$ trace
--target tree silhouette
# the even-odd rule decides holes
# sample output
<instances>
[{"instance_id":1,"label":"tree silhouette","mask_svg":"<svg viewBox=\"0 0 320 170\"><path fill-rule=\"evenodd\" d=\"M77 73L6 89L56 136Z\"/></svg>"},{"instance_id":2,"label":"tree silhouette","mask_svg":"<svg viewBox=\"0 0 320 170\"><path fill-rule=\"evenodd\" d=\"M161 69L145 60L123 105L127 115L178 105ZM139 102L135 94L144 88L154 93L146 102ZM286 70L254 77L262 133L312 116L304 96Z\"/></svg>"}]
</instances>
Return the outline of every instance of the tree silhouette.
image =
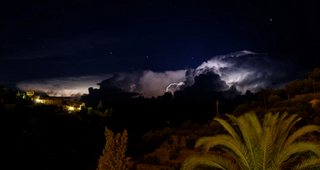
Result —
<instances>
[{"instance_id":1,"label":"tree silhouette","mask_svg":"<svg viewBox=\"0 0 320 170\"><path fill-rule=\"evenodd\" d=\"M97 170L127 170L128 163L131 157L127 157L126 158L125 153L127 149L127 132L125 129L121 137L119 132L115 137L113 132L106 127L105 128L106 143L101 156L100 157Z\"/></svg>"},{"instance_id":2,"label":"tree silhouette","mask_svg":"<svg viewBox=\"0 0 320 170\"><path fill-rule=\"evenodd\" d=\"M269 102L267 103L273 104L281 100L281 98L277 95L271 95L269 96L267 101Z\"/></svg>"},{"instance_id":3,"label":"tree silhouette","mask_svg":"<svg viewBox=\"0 0 320 170\"><path fill-rule=\"evenodd\" d=\"M316 68L312 71L314 72L308 72L304 74L305 79L306 78L310 78L317 82L319 82L320 80L320 68Z\"/></svg>"},{"instance_id":4,"label":"tree silhouette","mask_svg":"<svg viewBox=\"0 0 320 170\"><path fill-rule=\"evenodd\" d=\"M289 136L289 132L295 123L299 121L301 118L296 119L297 114L293 114L286 119L284 118L289 114L286 112L279 117L279 113L275 114L270 113L266 114L261 125L255 113L253 112L249 112L237 118L232 115L226 114L231 120L233 124L236 128L236 130L226 121L217 117L213 119L220 122L230 135L222 134L211 137L201 137L196 143L195 147L201 146L206 151L213 147L219 147L231 155L234 160L214 155L207 155L195 156L187 159L182 165L182 170L189 170L203 166L222 169L263 170L269 169L272 170L276 170L292 168L293 162L296 161L300 153L304 153L309 151L314 154L293 167L293 169L305 169L311 167L320 167L320 144L306 141L296 141L297 138L307 133L315 131L320 131L320 126L312 125L307 125L300 128Z\"/></svg>"}]
</instances>

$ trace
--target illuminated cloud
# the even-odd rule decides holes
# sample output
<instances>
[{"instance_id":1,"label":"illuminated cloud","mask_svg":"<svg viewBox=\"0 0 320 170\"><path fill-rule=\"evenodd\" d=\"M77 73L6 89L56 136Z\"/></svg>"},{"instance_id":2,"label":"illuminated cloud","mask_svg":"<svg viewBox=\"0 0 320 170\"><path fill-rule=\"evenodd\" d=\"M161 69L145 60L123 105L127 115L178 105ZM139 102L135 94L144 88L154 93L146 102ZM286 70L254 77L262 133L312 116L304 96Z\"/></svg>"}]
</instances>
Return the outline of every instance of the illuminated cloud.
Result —
<instances>
[{"instance_id":1,"label":"illuminated cloud","mask_svg":"<svg viewBox=\"0 0 320 170\"><path fill-rule=\"evenodd\" d=\"M55 78L51 79L35 80L19 82L17 84L17 88L23 91L35 91L39 93L45 93L50 96L62 96L67 97L72 96L76 96L80 94L87 94L88 92L88 87L91 87L98 88L97 82L101 81L101 79L104 79L112 76L111 73L110 75L94 76L73 77Z\"/></svg>"},{"instance_id":2,"label":"illuminated cloud","mask_svg":"<svg viewBox=\"0 0 320 170\"><path fill-rule=\"evenodd\" d=\"M213 91L226 91L224 95L229 98L242 92L243 95L248 90L256 92L263 88L269 87L274 89L284 87L284 83L291 81L296 78L301 71L297 70L292 58L279 60L277 56L273 56L266 54L260 54L245 50L223 55L218 55L203 63L195 69L170 71L156 72L150 70L130 72L125 72L110 74L96 76L76 77L70 77L50 79L26 81L17 83L17 88L24 91L33 90L39 92L46 93L50 96L78 96L81 94L88 94L88 88L100 89L112 87L120 89L121 91L141 94L146 98L161 96L166 92L166 88L172 83L177 83L184 82L176 87L170 87L170 91L173 93L178 90L183 90L188 87L203 89L208 92Z\"/></svg>"},{"instance_id":3,"label":"illuminated cloud","mask_svg":"<svg viewBox=\"0 0 320 170\"><path fill-rule=\"evenodd\" d=\"M233 86L244 94L246 90L250 90L256 92L263 88L269 87L270 88L280 88L284 86L284 84L292 80L300 71L295 68L296 64L293 63L293 58L289 58L280 60L278 57L275 61L276 56L272 56L268 54L260 54L245 50L232 53L226 55L222 55L216 56L209 60L203 63L195 69L189 69L186 75L186 79L190 82L186 82L186 84L193 84L194 77L199 75L204 74L211 71L217 74L221 77L221 80L225 81L229 87ZM273 82L277 82L277 85L271 87Z\"/></svg>"},{"instance_id":4,"label":"illuminated cloud","mask_svg":"<svg viewBox=\"0 0 320 170\"><path fill-rule=\"evenodd\" d=\"M140 79L138 83L138 87L136 92L143 94L146 97L152 97L152 96L156 97L160 95L163 95L166 91L167 86L172 83L185 81L185 74L186 70L169 71L161 72L155 72L148 70L143 72L143 76Z\"/></svg>"},{"instance_id":5,"label":"illuminated cloud","mask_svg":"<svg viewBox=\"0 0 320 170\"><path fill-rule=\"evenodd\" d=\"M99 76L75 77L58 78L41 80L35 80L20 82L17 83L17 88L21 90L26 91L33 90L40 93L45 93L51 96L68 96L82 94L88 94L88 88L91 87L98 89L100 88L102 89L110 87L115 87L127 92L134 92L138 93L143 94L144 97L156 97L164 94L168 85L173 82L180 82L185 80L184 75L186 70L169 71L161 72L155 72L149 70L140 72L125 73L127 72L120 73L110 74Z\"/></svg>"}]
</instances>

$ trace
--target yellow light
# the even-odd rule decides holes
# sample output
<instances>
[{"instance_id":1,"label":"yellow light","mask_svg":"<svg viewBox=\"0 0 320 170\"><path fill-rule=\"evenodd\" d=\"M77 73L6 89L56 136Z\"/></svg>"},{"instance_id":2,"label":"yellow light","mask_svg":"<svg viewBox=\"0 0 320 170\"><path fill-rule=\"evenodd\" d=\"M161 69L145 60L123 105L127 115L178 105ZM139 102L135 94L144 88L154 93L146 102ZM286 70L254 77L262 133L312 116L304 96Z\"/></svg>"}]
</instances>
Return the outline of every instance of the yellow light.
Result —
<instances>
[{"instance_id":1,"label":"yellow light","mask_svg":"<svg viewBox=\"0 0 320 170\"><path fill-rule=\"evenodd\" d=\"M75 108L73 107L68 108L71 110L72 110Z\"/></svg>"},{"instance_id":2,"label":"yellow light","mask_svg":"<svg viewBox=\"0 0 320 170\"><path fill-rule=\"evenodd\" d=\"M40 100L38 99L36 99L36 102L40 102Z\"/></svg>"}]
</instances>

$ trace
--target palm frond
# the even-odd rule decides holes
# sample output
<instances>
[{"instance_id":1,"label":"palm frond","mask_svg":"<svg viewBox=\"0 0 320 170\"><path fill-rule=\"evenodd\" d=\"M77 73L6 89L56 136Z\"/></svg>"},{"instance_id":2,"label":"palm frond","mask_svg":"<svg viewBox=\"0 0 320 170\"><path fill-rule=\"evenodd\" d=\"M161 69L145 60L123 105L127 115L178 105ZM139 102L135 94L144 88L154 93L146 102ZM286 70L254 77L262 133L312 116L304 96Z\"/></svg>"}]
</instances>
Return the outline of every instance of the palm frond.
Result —
<instances>
[{"instance_id":1,"label":"palm frond","mask_svg":"<svg viewBox=\"0 0 320 170\"><path fill-rule=\"evenodd\" d=\"M288 130L289 132L291 128L299 119L299 117L296 121L295 119L298 115L296 114L291 115L288 119L287 119L283 121L283 125L281 129L280 135L282 135L288 132Z\"/></svg>"},{"instance_id":2,"label":"palm frond","mask_svg":"<svg viewBox=\"0 0 320 170\"><path fill-rule=\"evenodd\" d=\"M249 120L250 120L251 123L255 130L255 132L256 132L259 139L260 141L262 134L262 130L261 125L255 113L256 112L251 111L247 113L245 113L245 117Z\"/></svg>"},{"instance_id":3,"label":"palm frond","mask_svg":"<svg viewBox=\"0 0 320 170\"><path fill-rule=\"evenodd\" d=\"M186 159L181 166L181 170L193 170L193 169L198 167L203 166L214 168L218 168L224 170L238 170L239 168L237 164L230 160L220 156L214 155L203 155L199 156L194 156Z\"/></svg>"},{"instance_id":4,"label":"palm frond","mask_svg":"<svg viewBox=\"0 0 320 170\"><path fill-rule=\"evenodd\" d=\"M221 149L231 155L237 163L237 164L240 168L242 170L246 170L249 168L247 167L243 164L243 163L241 159L239 159L237 155L231 150L225 147L221 146L219 146ZM251 163L249 164L253 164L250 162L252 162L251 160L247 160ZM253 168L255 167L251 168L251 169L255 169Z\"/></svg>"},{"instance_id":5,"label":"palm frond","mask_svg":"<svg viewBox=\"0 0 320 170\"><path fill-rule=\"evenodd\" d=\"M255 167L257 155L259 150L259 143L257 135L253 126L252 125L252 124L248 118L244 116L240 116L238 119L238 124L242 134L244 143L248 149L250 154L251 159L253 162L254 167Z\"/></svg>"},{"instance_id":6,"label":"palm frond","mask_svg":"<svg viewBox=\"0 0 320 170\"><path fill-rule=\"evenodd\" d=\"M310 158L309 158L303 161L298 165L294 168L291 170L304 170L308 168L314 168L318 167L317 169L319 168L320 170L320 159L316 157L312 157Z\"/></svg>"},{"instance_id":7,"label":"palm frond","mask_svg":"<svg viewBox=\"0 0 320 170\"><path fill-rule=\"evenodd\" d=\"M238 135L231 125L226 121L217 117L215 117L214 120L218 121L229 133L234 139L240 139Z\"/></svg>"},{"instance_id":8,"label":"palm frond","mask_svg":"<svg viewBox=\"0 0 320 170\"><path fill-rule=\"evenodd\" d=\"M235 118L236 117L230 114L226 114L228 113L224 114L229 117L233 123L233 125L238 125L237 119Z\"/></svg>"},{"instance_id":9,"label":"palm frond","mask_svg":"<svg viewBox=\"0 0 320 170\"><path fill-rule=\"evenodd\" d=\"M237 159L241 160L242 164L249 169L251 169L253 166L252 161L250 158L249 152L245 145L240 141L235 139L231 136L229 135L222 134L211 137L203 137L198 139L195 145L195 147L203 146L203 148L206 152L207 151L211 148L217 146L226 148L234 153L237 157Z\"/></svg>"},{"instance_id":10,"label":"palm frond","mask_svg":"<svg viewBox=\"0 0 320 170\"><path fill-rule=\"evenodd\" d=\"M283 123L284 118L288 115L288 112L284 112L280 117L278 120L278 121L274 137L274 140L276 140L280 134L280 133Z\"/></svg>"},{"instance_id":11,"label":"palm frond","mask_svg":"<svg viewBox=\"0 0 320 170\"><path fill-rule=\"evenodd\" d=\"M274 167L274 163L272 159L272 153L274 145L273 138L272 128L267 126L268 123L266 122L264 127L263 128L263 134L260 143L260 147L259 154L258 154L260 162L257 162L257 165L259 168L265 170ZM268 117L271 118L269 121L272 121L272 117Z\"/></svg>"},{"instance_id":12,"label":"palm frond","mask_svg":"<svg viewBox=\"0 0 320 170\"><path fill-rule=\"evenodd\" d=\"M315 143L309 142L301 141L299 142L292 143L288 145L287 144L284 148L283 147L279 153L274 159L276 166L279 167L288 159L292 156L291 155L298 153L302 153L305 152L310 151L314 153L319 157L320 157L320 145Z\"/></svg>"},{"instance_id":13,"label":"palm frond","mask_svg":"<svg viewBox=\"0 0 320 170\"><path fill-rule=\"evenodd\" d=\"M295 131L292 135L289 136L285 144L283 145L285 146L291 144L293 142L299 137L307 133L315 131L320 130L320 126L314 125L308 125L304 126Z\"/></svg>"},{"instance_id":14,"label":"palm frond","mask_svg":"<svg viewBox=\"0 0 320 170\"><path fill-rule=\"evenodd\" d=\"M231 120L232 121L232 125L236 126L235 127L235 131L238 133L240 140L243 140L243 138L240 130L238 125L238 121L236 117L230 114L226 114Z\"/></svg>"},{"instance_id":15,"label":"palm frond","mask_svg":"<svg viewBox=\"0 0 320 170\"><path fill-rule=\"evenodd\" d=\"M285 140L286 140L291 128L292 128L295 123L301 120L301 118L299 118L295 120L294 120L297 115L298 114L294 114L292 115L287 119L283 122L283 127L282 125L281 131L279 137L276 142L274 153L277 154L281 151L280 150L284 147Z\"/></svg>"}]
</instances>

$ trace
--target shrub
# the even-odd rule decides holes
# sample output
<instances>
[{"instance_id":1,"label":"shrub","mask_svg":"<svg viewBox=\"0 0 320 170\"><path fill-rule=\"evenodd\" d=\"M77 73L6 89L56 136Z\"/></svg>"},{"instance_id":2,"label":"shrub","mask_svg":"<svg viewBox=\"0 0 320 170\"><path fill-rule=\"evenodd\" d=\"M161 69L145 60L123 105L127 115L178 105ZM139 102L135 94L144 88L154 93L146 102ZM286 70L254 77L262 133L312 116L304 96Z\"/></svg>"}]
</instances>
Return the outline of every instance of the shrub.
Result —
<instances>
[{"instance_id":1,"label":"shrub","mask_svg":"<svg viewBox=\"0 0 320 170\"><path fill-rule=\"evenodd\" d=\"M190 135L185 139L186 141L186 147L189 149L194 149L195 144L197 140L199 137L196 135L192 134Z\"/></svg>"},{"instance_id":2,"label":"shrub","mask_svg":"<svg viewBox=\"0 0 320 170\"><path fill-rule=\"evenodd\" d=\"M148 132L142 136L142 141L141 139L142 145L142 146L145 150L147 152L152 152L154 149L159 147L163 141L162 140L161 136L157 135L159 134L154 133L151 131Z\"/></svg>"},{"instance_id":3,"label":"shrub","mask_svg":"<svg viewBox=\"0 0 320 170\"><path fill-rule=\"evenodd\" d=\"M249 110L248 111L249 108L247 103L243 103L245 104L242 104L235 108L234 113L233 111L233 115L237 117L238 116L242 115L244 113L248 112Z\"/></svg>"},{"instance_id":4,"label":"shrub","mask_svg":"<svg viewBox=\"0 0 320 170\"><path fill-rule=\"evenodd\" d=\"M181 136L179 134L178 136L178 144L180 144L181 140Z\"/></svg>"},{"instance_id":5,"label":"shrub","mask_svg":"<svg viewBox=\"0 0 320 170\"><path fill-rule=\"evenodd\" d=\"M165 140L169 138L170 138L170 136L174 133L174 129L169 127L165 127L162 131L161 133L163 140Z\"/></svg>"},{"instance_id":6,"label":"shrub","mask_svg":"<svg viewBox=\"0 0 320 170\"><path fill-rule=\"evenodd\" d=\"M170 137L167 141L167 142L170 146L173 142L173 140L171 136Z\"/></svg>"},{"instance_id":7,"label":"shrub","mask_svg":"<svg viewBox=\"0 0 320 170\"><path fill-rule=\"evenodd\" d=\"M271 95L267 98L269 99L267 100L269 104L273 104L281 100L281 98L277 95Z\"/></svg>"},{"instance_id":8,"label":"shrub","mask_svg":"<svg viewBox=\"0 0 320 170\"><path fill-rule=\"evenodd\" d=\"M314 120L314 124L316 125L320 125L320 116L316 116Z\"/></svg>"},{"instance_id":9,"label":"shrub","mask_svg":"<svg viewBox=\"0 0 320 170\"><path fill-rule=\"evenodd\" d=\"M201 128L201 125L198 123L197 123L193 125L192 128L193 129L197 130Z\"/></svg>"},{"instance_id":10,"label":"shrub","mask_svg":"<svg viewBox=\"0 0 320 170\"><path fill-rule=\"evenodd\" d=\"M182 124L181 129L183 130L187 130L192 128L193 124L191 120L188 120Z\"/></svg>"},{"instance_id":11,"label":"shrub","mask_svg":"<svg viewBox=\"0 0 320 170\"><path fill-rule=\"evenodd\" d=\"M142 162L142 163L147 164L158 165L162 164L160 163L160 159L155 155L151 156L149 156L145 158Z\"/></svg>"},{"instance_id":12,"label":"shrub","mask_svg":"<svg viewBox=\"0 0 320 170\"><path fill-rule=\"evenodd\" d=\"M179 154L179 152L181 149L182 148L178 145L177 145L174 147L173 148L170 152L169 154L169 158L170 160L174 160L174 159L178 158Z\"/></svg>"}]
</instances>

